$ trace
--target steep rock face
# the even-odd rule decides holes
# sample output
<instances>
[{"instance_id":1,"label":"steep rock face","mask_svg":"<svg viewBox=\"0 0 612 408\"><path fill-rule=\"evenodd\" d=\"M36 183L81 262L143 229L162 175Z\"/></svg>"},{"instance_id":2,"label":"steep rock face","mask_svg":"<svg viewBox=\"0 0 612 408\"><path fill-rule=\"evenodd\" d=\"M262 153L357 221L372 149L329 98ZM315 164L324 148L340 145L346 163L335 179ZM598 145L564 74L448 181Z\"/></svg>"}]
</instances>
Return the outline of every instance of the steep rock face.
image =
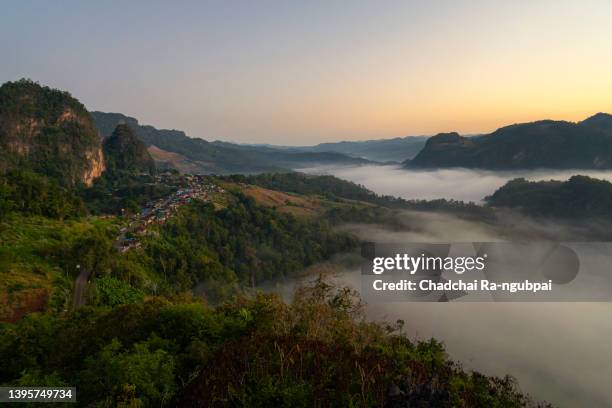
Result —
<instances>
[{"instance_id":1,"label":"steep rock face","mask_svg":"<svg viewBox=\"0 0 612 408\"><path fill-rule=\"evenodd\" d=\"M582 168L589 169L602 168L607 169L612 168L612 132L606 131L604 117L600 117L590 123L576 123L547 120L529 123L512 125L501 128L490 134L476 137L463 137L455 133L436 135L429 139L421 152L412 160L405 162L407 167L431 168L458 167L490 169L494 170L548 168Z\"/></svg>"},{"instance_id":2,"label":"steep rock face","mask_svg":"<svg viewBox=\"0 0 612 408\"><path fill-rule=\"evenodd\" d=\"M105 170L105 163L98 134L91 117L83 105L68 93L42 86L29 80L4 83L0 88L0 156L3 160L2 170L18 166L28 168L58 180L64 185L75 185L79 183L89 185Z\"/></svg>"},{"instance_id":3,"label":"steep rock face","mask_svg":"<svg viewBox=\"0 0 612 408\"><path fill-rule=\"evenodd\" d=\"M423 148L412 161L406 161L416 167L452 167L464 165L465 157L469 155L469 151L473 148L474 143L472 139L461 136L455 132L449 133L441 133L428 139Z\"/></svg>"},{"instance_id":4,"label":"steep rock face","mask_svg":"<svg viewBox=\"0 0 612 408\"><path fill-rule=\"evenodd\" d=\"M90 186L96 178L100 177L106 169L106 163L102 149L100 148L94 150L86 152L85 156L87 161L89 161L91 165L88 169L83 176L82 181L85 185Z\"/></svg>"},{"instance_id":5,"label":"steep rock face","mask_svg":"<svg viewBox=\"0 0 612 408\"><path fill-rule=\"evenodd\" d=\"M126 171L132 173L144 173L153 174L155 171L155 164L153 159L148 151L146 146L135 134L129 125L125 124L118 124L111 135L104 140L104 151L108 164L108 170L112 172L121 171Z\"/></svg>"}]
</instances>

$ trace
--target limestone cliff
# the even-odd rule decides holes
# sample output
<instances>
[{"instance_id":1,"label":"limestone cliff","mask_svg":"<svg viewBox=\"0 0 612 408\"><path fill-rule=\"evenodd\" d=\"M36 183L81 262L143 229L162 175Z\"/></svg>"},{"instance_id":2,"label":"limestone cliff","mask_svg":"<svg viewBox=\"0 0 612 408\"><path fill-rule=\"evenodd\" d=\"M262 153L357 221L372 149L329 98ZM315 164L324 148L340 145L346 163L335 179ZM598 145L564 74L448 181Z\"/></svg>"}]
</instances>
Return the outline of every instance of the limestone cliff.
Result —
<instances>
[{"instance_id":1,"label":"limestone cliff","mask_svg":"<svg viewBox=\"0 0 612 408\"><path fill-rule=\"evenodd\" d=\"M83 105L68 93L42 86L29 80L22 80L15 82L9 82L0 86L0 157L3 162L1 170L17 166L30 169L58 180L63 184L72 186L81 183L90 185L94 179L100 176L106 167L100 139L91 117Z\"/></svg>"}]
</instances>

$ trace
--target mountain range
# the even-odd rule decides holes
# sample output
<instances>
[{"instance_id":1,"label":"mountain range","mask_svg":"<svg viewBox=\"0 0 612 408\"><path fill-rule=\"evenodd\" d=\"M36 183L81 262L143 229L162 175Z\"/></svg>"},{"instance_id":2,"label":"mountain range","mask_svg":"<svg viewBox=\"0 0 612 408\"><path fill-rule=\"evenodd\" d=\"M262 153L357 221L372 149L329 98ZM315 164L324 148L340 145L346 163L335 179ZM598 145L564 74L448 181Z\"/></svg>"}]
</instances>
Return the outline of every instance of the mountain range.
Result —
<instances>
[{"instance_id":1,"label":"mountain range","mask_svg":"<svg viewBox=\"0 0 612 408\"><path fill-rule=\"evenodd\" d=\"M83 104L66 92L45 87L28 80L4 83L0 88L0 172L15 167L24 167L57 179L64 185L90 184L106 170L109 151L104 145L119 125L123 126L120 154L130 155L139 162L126 165L133 170L151 170L151 157L159 168L173 168L185 173L208 174L245 174L291 170L324 165L358 165L400 162L407 168L439 168L458 167L500 170L548 168L612 169L612 115L599 113L579 122L545 120L503 127L489 134L465 137L455 133L443 133L431 137L419 136L356 142L323 143L318 145L297 147L262 145L248 145L217 141L212 142L186 135L184 131L163 129L140 124L137 119L120 113L88 112Z\"/></svg>"},{"instance_id":2,"label":"mountain range","mask_svg":"<svg viewBox=\"0 0 612 408\"><path fill-rule=\"evenodd\" d=\"M404 162L405 167L414 168L435 168L458 167L500 170L546 168L612 169L612 115L599 113L577 123L562 121L545 120L529 123L517 124L503 127L490 134L471 137L463 137L456 133L444 133L431 137L420 152L412 159Z\"/></svg>"},{"instance_id":3,"label":"mountain range","mask_svg":"<svg viewBox=\"0 0 612 408\"><path fill-rule=\"evenodd\" d=\"M367 160L335 152L315 152L293 151L259 145L255 146L243 145L220 141L210 142L202 139L187 136L183 131L162 129L140 124L137 119L118 113L108 113L96 111L91 113L100 134L104 138L109 136L118 124L127 124L133 129L138 138L146 144L151 155L161 167L172 167L184 172L221 174L242 173L254 173L274 171L285 171L290 169L332 164L349 165L358 165L371 163Z\"/></svg>"},{"instance_id":4,"label":"mountain range","mask_svg":"<svg viewBox=\"0 0 612 408\"><path fill-rule=\"evenodd\" d=\"M407 136L388 139L383 139L360 141L347 141L324 143L318 144L314 146L286 147L281 147L289 151L314 152L335 152L354 157L358 157L373 161L382 162L402 162L417 155L424 146L429 136ZM281 148L280 146L270 146L268 147Z\"/></svg>"},{"instance_id":5,"label":"mountain range","mask_svg":"<svg viewBox=\"0 0 612 408\"><path fill-rule=\"evenodd\" d=\"M121 114L93 112L92 116L102 135L106 136L119 123L128 123L148 147L149 151L159 165L173 167L185 172L226 174L231 173L256 173L328 165L356 165L401 162L408 168L441 168L458 167L500 170L547 168L605 169L612 168L612 115L599 113L579 122L544 120L507 126L485 135L462 136L457 133L443 133L430 137L421 136L353 142L323 143L318 145L297 147L266 145L247 145L218 141L211 142L189 137L183 132L175 130L162 130L149 126L141 126L136 119Z\"/></svg>"}]
</instances>

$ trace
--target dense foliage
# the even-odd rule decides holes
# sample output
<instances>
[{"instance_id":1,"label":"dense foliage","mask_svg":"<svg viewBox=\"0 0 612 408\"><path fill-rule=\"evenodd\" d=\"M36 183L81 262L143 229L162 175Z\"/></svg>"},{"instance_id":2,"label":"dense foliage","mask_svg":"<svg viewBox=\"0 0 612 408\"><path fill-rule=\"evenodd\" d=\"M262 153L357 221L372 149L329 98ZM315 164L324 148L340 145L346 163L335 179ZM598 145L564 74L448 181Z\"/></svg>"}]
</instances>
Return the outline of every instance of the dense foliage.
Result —
<instances>
[{"instance_id":1,"label":"dense foliage","mask_svg":"<svg viewBox=\"0 0 612 408\"><path fill-rule=\"evenodd\" d=\"M365 322L360 313L360 304L350 290L335 287L319 280L297 292L291 305L286 305L277 296L261 295L251 298L241 297L213 309L193 300L172 301L154 298L113 308L88 307L61 317L33 315L0 330L0 358L3 362L0 383L16 385L72 385L78 388L78 406L234 406L255 407L288 406L299 407L320 406L357 407L382 406L457 407L461 406L506 408L530 406L531 402L519 392L512 378L491 378L475 373L467 373L447 358L441 344L435 341L413 342L401 335L402 322L390 327Z\"/></svg>"},{"instance_id":2,"label":"dense foliage","mask_svg":"<svg viewBox=\"0 0 612 408\"><path fill-rule=\"evenodd\" d=\"M148 175L137 175L126 172L114 172L112 173L105 173L101 178L96 179L90 187L82 187L78 189L79 194L85 202L90 213L95 214L112 214L119 215L124 211L130 213L135 213L139 211L143 205L149 202L169 195L175 191L181 184L172 185L160 183L156 183L153 177Z\"/></svg>"},{"instance_id":3,"label":"dense foliage","mask_svg":"<svg viewBox=\"0 0 612 408\"><path fill-rule=\"evenodd\" d=\"M349 235L333 231L324 219L304 220L257 205L253 200L240 194L228 194L228 206L217 208L211 203L196 202L181 209L163 225L151 225L147 234L138 237L142 246L122 254L118 248L119 218L77 218L69 223L15 213L6 214L4 222L0 224L0 279L0 320L14 320L29 310L44 310L47 303L50 311L59 311L70 303L69 294L70 281L80 272L92 277L93 285L88 296L89 304L112 305L130 302L147 294L171 295L192 290L216 300L269 279L287 277L316 262L327 259L336 253L352 250L358 242ZM5 299L1 293L9 293Z\"/></svg>"},{"instance_id":4,"label":"dense foliage","mask_svg":"<svg viewBox=\"0 0 612 408\"><path fill-rule=\"evenodd\" d=\"M0 222L0 321L14 321L33 311L46 311L52 313L60 313L71 306L73 281L80 271L95 271L104 274L111 272L111 265L118 258L111 242L118 229L113 219L92 219L80 218L60 220L32 215L25 215L14 212L5 215Z\"/></svg>"},{"instance_id":5,"label":"dense foliage","mask_svg":"<svg viewBox=\"0 0 612 408\"><path fill-rule=\"evenodd\" d=\"M521 178L511 180L486 199L488 205L496 207L508 207L518 209L529 215L541 217L553 217L573 219L583 219L596 218L612 220L612 183L604 180L599 180L585 176L573 176L567 181L549 181L531 182Z\"/></svg>"},{"instance_id":6,"label":"dense foliage","mask_svg":"<svg viewBox=\"0 0 612 408\"><path fill-rule=\"evenodd\" d=\"M88 214L119 214L123 212L132 213L139 212L143 205L153 200L168 196L181 186L181 182L171 185L156 182L153 177L145 175L135 175L123 172L115 172L96 179L91 187L80 186L76 188L67 188L59 184L55 179L44 176L29 170L10 170L5 173L0 173L0 221L11 213L41 216L56 219L77 218Z\"/></svg>"},{"instance_id":7,"label":"dense foliage","mask_svg":"<svg viewBox=\"0 0 612 408\"><path fill-rule=\"evenodd\" d=\"M85 206L82 200L74 192L59 185L56 181L26 170L10 171L4 174L0 174L0 221L10 213L15 212L30 215L35 215L58 219L62 219L81 216L85 214Z\"/></svg>"},{"instance_id":8,"label":"dense foliage","mask_svg":"<svg viewBox=\"0 0 612 408\"><path fill-rule=\"evenodd\" d=\"M157 274L170 280L174 287L189 288L198 283L209 281L209 285L234 282L252 286L268 279L285 277L314 263L328 258L335 253L351 250L358 242L349 236L332 230L324 220L310 221L300 220L290 215L278 213L271 209L257 205L254 200L238 193L234 201L224 209L216 210L212 204L197 203L185 209L160 229L159 235L150 237L146 242L145 250Z\"/></svg>"}]
</instances>

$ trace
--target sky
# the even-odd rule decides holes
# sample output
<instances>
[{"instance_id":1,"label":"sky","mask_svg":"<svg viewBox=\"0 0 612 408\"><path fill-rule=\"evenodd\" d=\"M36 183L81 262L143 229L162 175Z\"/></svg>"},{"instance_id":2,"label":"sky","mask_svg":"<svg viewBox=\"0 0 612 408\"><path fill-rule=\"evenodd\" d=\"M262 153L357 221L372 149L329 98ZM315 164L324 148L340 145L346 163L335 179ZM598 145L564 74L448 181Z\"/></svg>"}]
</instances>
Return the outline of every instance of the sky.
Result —
<instances>
[{"instance_id":1,"label":"sky","mask_svg":"<svg viewBox=\"0 0 612 408\"><path fill-rule=\"evenodd\" d=\"M608 1L358 1L282 1L250 0L158 2L152 1L4 1L0 13L0 82L28 77L42 84L69 91L91 110L119 112L138 118L140 123L183 130L190 136L213 140L290 145L308 145L328 141L373 139L453 131L468 134L488 132L508 124L548 118L577 121L600 111L612 112L612 2Z\"/></svg>"}]
</instances>

